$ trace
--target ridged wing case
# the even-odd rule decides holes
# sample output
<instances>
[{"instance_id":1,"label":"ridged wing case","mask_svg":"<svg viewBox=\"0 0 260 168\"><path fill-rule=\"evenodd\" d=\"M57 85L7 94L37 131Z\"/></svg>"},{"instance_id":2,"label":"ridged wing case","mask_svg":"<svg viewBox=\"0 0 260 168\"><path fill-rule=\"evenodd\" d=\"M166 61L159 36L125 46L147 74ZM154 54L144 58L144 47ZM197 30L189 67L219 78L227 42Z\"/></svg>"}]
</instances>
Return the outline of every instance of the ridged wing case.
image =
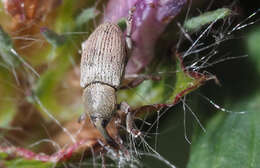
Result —
<instances>
[{"instance_id":1,"label":"ridged wing case","mask_svg":"<svg viewBox=\"0 0 260 168\"><path fill-rule=\"evenodd\" d=\"M126 56L126 46L123 33L120 28L116 25L112 23L104 23L97 27L96 29L89 37L86 41L82 43L82 47L81 70L81 75L80 84L84 89L88 85L95 82L99 82L107 84L116 88L120 85L121 79L124 72Z\"/></svg>"}]
</instances>

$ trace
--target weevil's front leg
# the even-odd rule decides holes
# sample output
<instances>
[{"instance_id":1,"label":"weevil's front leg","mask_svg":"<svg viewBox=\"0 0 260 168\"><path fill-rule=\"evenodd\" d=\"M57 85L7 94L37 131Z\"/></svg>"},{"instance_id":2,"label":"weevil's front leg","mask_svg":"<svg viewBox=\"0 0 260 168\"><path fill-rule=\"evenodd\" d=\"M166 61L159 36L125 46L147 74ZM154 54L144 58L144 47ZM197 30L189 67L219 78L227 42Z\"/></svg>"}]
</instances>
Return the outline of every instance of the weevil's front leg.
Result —
<instances>
[{"instance_id":1,"label":"weevil's front leg","mask_svg":"<svg viewBox=\"0 0 260 168\"><path fill-rule=\"evenodd\" d=\"M138 130L133 128L134 118L134 114L129 105L125 102L121 102L120 106L120 110L126 114L126 128L127 132L134 136L136 138L141 135L141 132Z\"/></svg>"},{"instance_id":2,"label":"weevil's front leg","mask_svg":"<svg viewBox=\"0 0 260 168\"><path fill-rule=\"evenodd\" d=\"M126 43L128 51L128 55L129 53L130 54L133 47L132 44L132 37L131 39L132 31L133 19L133 15L135 10L135 6L133 7L129 10L129 13L127 21L126 25L127 23L126 34ZM127 56L129 57L131 55Z\"/></svg>"}]
</instances>

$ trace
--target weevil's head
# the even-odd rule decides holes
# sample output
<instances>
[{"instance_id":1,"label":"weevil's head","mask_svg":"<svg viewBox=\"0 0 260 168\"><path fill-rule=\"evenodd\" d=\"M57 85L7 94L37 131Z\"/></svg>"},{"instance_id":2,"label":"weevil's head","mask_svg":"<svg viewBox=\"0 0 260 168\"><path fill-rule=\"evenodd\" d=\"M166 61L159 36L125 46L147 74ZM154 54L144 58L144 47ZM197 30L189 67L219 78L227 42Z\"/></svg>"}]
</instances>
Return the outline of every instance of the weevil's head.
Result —
<instances>
[{"instance_id":1,"label":"weevil's head","mask_svg":"<svg viewBox=\"0 0 260 168\"><path fill-rule=\"evenodd\" d=\"M113 115L116 109L116 98L115 89L111 86L99 83L93 83L95 84L91 84L84 89L83 96L84 107L85 109L85 113L90 117L91 121L104 137L107 141L110 138L106 130L106 127Z\"/></svg>"}]
</instances>

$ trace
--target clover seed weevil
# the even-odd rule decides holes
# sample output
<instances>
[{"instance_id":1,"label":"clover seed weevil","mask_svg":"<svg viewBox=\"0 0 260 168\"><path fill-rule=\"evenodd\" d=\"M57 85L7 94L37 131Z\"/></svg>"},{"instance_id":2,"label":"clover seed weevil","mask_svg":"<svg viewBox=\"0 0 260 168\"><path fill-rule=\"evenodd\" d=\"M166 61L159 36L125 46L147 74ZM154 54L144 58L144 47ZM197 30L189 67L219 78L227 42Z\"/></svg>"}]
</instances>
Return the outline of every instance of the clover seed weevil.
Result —
<instances>
[{"instance_id":1,"label":"clover seed weevil","mask_svg":"<svg viewBox=\"0 0 260 168\"><path fill-rule=\"evenodd\" d=\"M116 110L117 110L116 105L117 105L116 98L116 92L121 82L124 73L126 61L132 47L131 36L132 14L134 10L132 8L129 13L129 17L127 21L126 40L122 31L119 26L113 23L108 22L104 23L97 27L93 33L89 37L86 41L82 43L82 55L80 68L81 70L80 84L83 89L84 87L83 96L83 100L85 111L86 112L79 117L79 122L85 119L87 114L90 117L91 121L94 125L100 132L108 142L113 142L106 129L106 127Z\"/></svg>"}]
</instances>

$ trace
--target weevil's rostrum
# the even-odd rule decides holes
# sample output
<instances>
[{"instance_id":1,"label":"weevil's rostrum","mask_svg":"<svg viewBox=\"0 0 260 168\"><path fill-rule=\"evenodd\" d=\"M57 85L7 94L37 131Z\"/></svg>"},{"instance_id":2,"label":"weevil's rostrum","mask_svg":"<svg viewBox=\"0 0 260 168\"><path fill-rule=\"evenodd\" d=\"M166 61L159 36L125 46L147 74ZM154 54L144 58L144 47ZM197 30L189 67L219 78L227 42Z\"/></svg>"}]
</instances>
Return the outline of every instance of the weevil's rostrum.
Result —
<instances>
[{"instance_id":1,"label":"weevil's rostrum","mask_svg":"<svg viewBox=\"0 0 260 168\"><path fill-rule=\"evenodd\" d=\"M84 88L83 97L85 112L80 118L80 121L85 119L87 114L90 118L92 122L108 142L112 140L106 130L106 126L116 110L116 90L119 86L123 75L125 66L127 53L126 52L126 43L123 32L121 30L118 26L112 23L104 23L97 27L96 29L82 45L81 74L80 85Z\"/></svg>"},{"instance_id":2,"label":"weevil's rostrum","mask_svg":"<svg viewBox=\"0 0 260 168\"><path fill-rule=\"evenodd\" d=\"M84 89L88 85L92 83L98 82L106 84L116 88L120 85L121 80L124 70L126 55L126 48L125 41L123 33L120 28L116 25L112 23L105 23L96 28L96 29L82 45L82 50L83 50L82 54L81 63L81 75L80 84Z\"/></svg>"}]
</instances>

